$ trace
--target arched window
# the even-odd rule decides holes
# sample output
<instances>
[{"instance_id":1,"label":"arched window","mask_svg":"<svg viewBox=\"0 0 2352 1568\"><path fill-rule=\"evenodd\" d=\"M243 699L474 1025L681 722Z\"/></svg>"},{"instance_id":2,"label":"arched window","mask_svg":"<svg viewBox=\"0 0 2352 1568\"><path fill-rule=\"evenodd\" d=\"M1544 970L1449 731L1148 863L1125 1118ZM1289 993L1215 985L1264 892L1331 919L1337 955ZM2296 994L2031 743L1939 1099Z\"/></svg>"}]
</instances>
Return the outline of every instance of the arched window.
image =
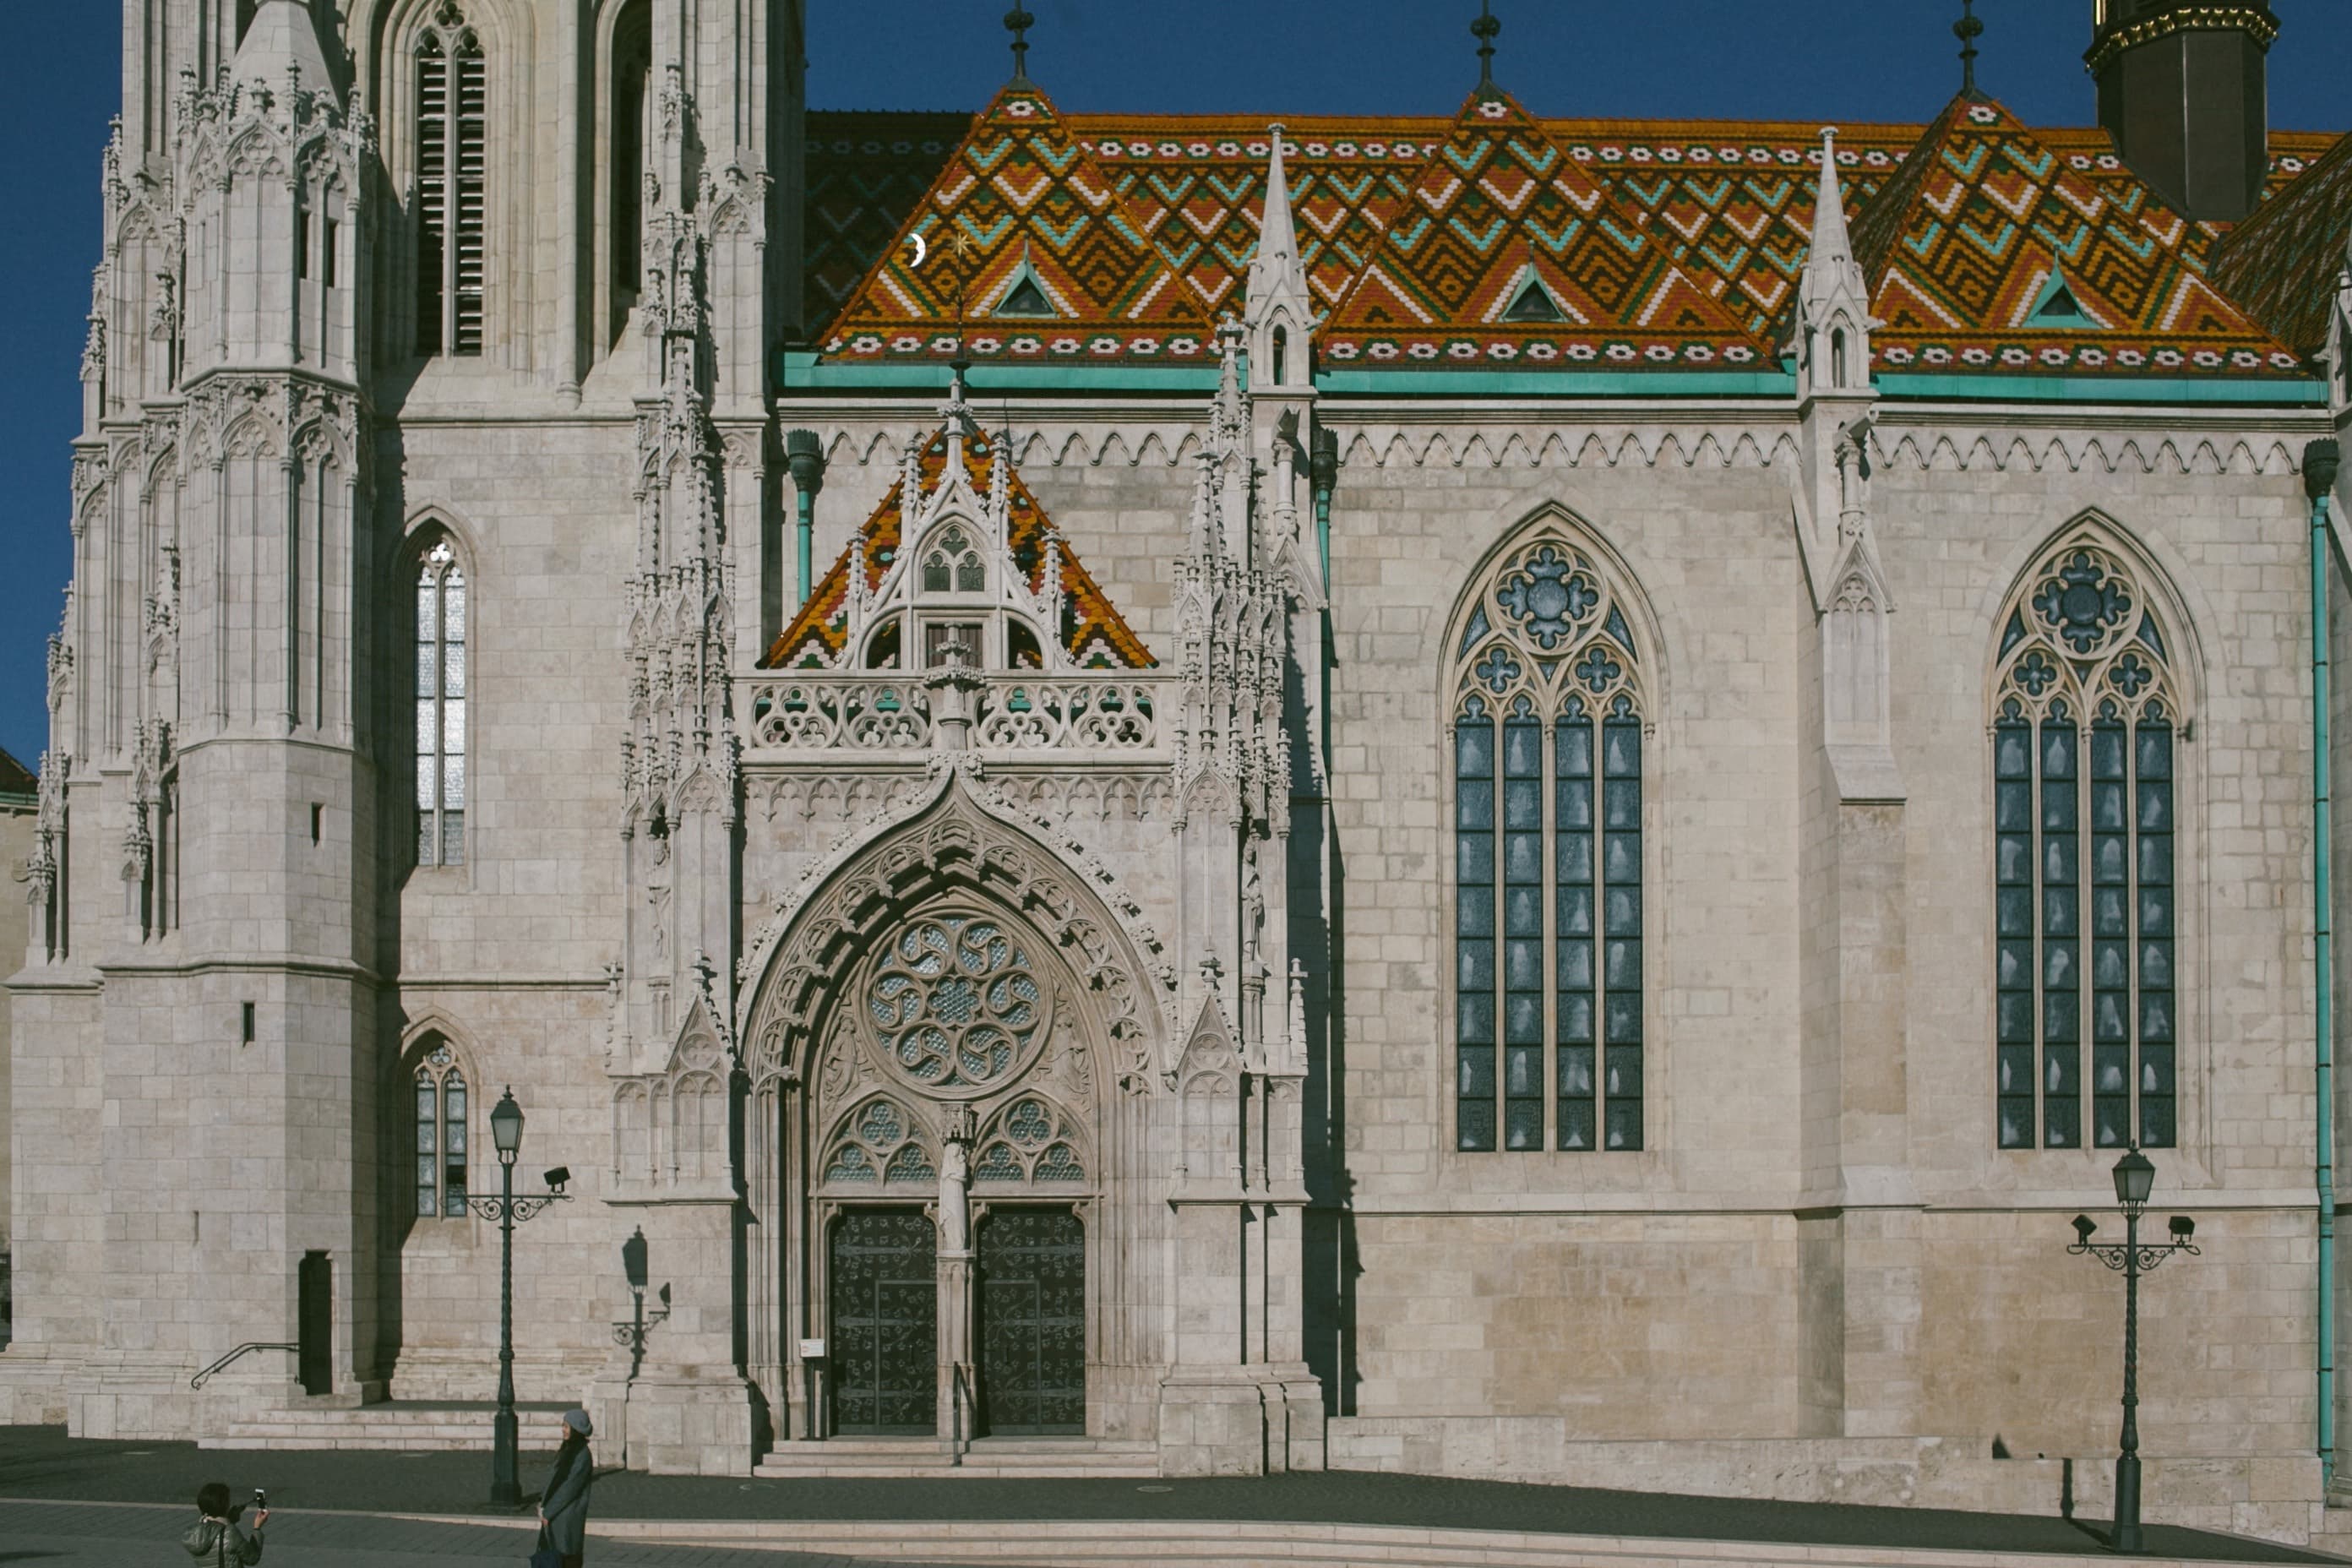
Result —
<instances>
[{"instance_id":1,"label":"arched window","mask_svg":"<svg viewBox=\"0 0 2352 1568\"><path fill-rule=\"evenodd\" d=\"M1832 333L1832 381L1833 385L1842 388L1849 385L1847 336L1842 327Z\"/></svg>"},{"instance_id":2,"label":"arched window","mask_svg":"<svg viewBox=\"0 0 2352 1568\"><path fill-rule=\"evenodd\" d=\"M415 178L417 352L422 355L478 356L483 353L486 253L488 87L486 64L478 38L454 0L445 0L415 42L416 77Z\"/></svg>"},{"instance_id":3,"label":"arched window","mask_svg":"<svg viewBox=\"0 0 2352 1568\"><path fill-rule=\"evenodd\" d=\"M2176 1142L2177 984L2174 766L2182 707L2169 644L2147 593L2118 553L2080 534L2047 553L2026 577L2000 622L1991 732L1995 847L1997 1144L2005 1149L2081 1147L2086 1135L2095 1147L2170 1146Z\"/></svg>"},{"instance_id":4,"label":"arched window","mask_svg":"<svg viewBox=\"0 0 2352 1568\"><path fill-rule=\"evenodd\" d=\"M467 1083L446 1041L432 1040L417 1059L411 1076L413 1089L413 1146L415 1157L415 1216L419 1219L464 1217L467 1209L468 1094Z\"/></svg>"},{"instance_id":5,"label":"arched window","mask_svg":"<svg viewBox=\"0 0 2352 1568\"><path fill-rule=\"evenodd\" d=\"M921 585L926 593L979 593L986 590L986 574L976 548L959 529L950 528L924 557Z\"/></svg>"},{"instance_id":6,"label":"arched window","mask_svg":"<svg viewBox=\"0 0 2352 1568\"><path fill-rule=\"evenodd\" d=\"M615 21L612 37L609 89L609 216L610 309L606 339L615 343L641 293L644 184L649 133L652 34L651 5L645 0L630 0Z\"/></svg>"},{"instance_id":7,"label":"arched window","mask_svg":"<svg viewBox=\"0 0 2352 1568\"><path fill-rule=\"evenodd\" d=\"M1453 749L1455 834L1456 1146L1461 1150L1637 1151L1643 1147L1643 710L1634 638L1606 580L1585 552L1553 537L1511 552L1479 590L1454 647Z\"/></svg>"},{"instance_id":8,"label":"arched window","mask_svg":"<svg viewBox=\"0 0 2352 1568\"><path fill-rule=\"evenodd\" d=\"M465 858L464 820L467 783L467 586L454 550L446 539L433 543L423 554L416 581L415 695L415 797L417 812L417 865L425 867L463 865Z\"/></svg>"}]
</instances>

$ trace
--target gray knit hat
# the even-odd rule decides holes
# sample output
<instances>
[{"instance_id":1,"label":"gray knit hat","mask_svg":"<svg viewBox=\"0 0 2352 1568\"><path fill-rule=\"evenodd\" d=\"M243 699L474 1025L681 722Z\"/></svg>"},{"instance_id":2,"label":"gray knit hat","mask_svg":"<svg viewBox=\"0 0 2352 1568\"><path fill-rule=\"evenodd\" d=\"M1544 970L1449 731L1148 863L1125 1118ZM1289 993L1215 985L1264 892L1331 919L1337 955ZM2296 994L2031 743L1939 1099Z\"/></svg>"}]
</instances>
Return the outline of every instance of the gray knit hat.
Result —
<instances>
[{"instance_id":1,"label":"gray knit hat","mask_svg":"<svg viewBox=\"0 0 2352 1568\"><path fill-rule=\"evenodd\" d=\"M574 1408L565 1413L562 1419L565 1426L583 1437L593 1436L593 1428L589 1414L583 1408Z\"/></svg>"}]
</instances>

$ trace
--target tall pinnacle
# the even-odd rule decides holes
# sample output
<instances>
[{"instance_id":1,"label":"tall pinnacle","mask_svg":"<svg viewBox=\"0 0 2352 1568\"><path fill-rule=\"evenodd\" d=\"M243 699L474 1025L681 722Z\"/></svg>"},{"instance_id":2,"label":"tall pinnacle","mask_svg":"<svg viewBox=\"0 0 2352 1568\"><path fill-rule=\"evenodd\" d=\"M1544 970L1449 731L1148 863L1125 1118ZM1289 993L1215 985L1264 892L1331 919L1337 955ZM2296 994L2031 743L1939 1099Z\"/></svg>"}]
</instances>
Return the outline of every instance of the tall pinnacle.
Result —
<instances>
[{"instance_id":1,"label":"tall pinnacle","mask_svg":"<svg viewBox=\"0 0 2352 1568\"><path fill-rule=\"evenodd\" d=\"M1298 253L1284 164L1283 143L1284 126L1277 122L1269 128L1272 146L1270 169L1260 228L1259 255L1274 265L1286 266Z\"/></svg>"},{"instance_id":2,"label":"tall pinnacle","mask_svg":"<svg viewBox=\"0 0 2352 1568\"><path fill-rule=\"evenodd\" d=\"M1823 156L1808 259L1808 268L1853 263L1847 222L1843 208L1834 142L1838 129L1825 126L1822 132Z\"/></svg>"}]
</instances>

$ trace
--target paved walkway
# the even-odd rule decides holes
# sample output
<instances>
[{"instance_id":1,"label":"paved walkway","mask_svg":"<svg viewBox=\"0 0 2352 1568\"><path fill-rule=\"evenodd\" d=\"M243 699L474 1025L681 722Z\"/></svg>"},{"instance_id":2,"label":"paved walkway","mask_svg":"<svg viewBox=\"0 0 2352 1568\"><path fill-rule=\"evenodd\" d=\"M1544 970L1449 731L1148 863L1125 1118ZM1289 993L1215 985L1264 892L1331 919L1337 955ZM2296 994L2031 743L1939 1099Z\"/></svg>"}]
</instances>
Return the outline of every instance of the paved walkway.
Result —
<instances>
[{"instance_id":1,"label":"paved walkway","mask_svg":"<svg viewBox=\"0 0 2352 1568\"><path fill-rule=\"evenodd\" d=\"M453 1568L513 1568L527 1558L536 1540L527 1525L448 1525L358 1513L290 1511L275 1515L265 1533L264 1568L422 1568L426 1562ZM194 1568L176 1539L194 1518L188 1507L163 1505L0 1501L0 1565L37 1564L42 1568ZM599 1541L592 1543L591 1559L600 1568L878 1568L871 1558L857 1562L832 1555L635 1544Z\"/></svg>"},{"instance_id":2,"label":"paved walkway","mask_svg":"<svg viewBox=\"0 0 2352 1568\"><path fill-rule=\"evenodd\" d=\"M2094 1526L2053 1518L1674 1496L1348 1472L1237 1480L989 1479L953 1478L876 1480L651 1477L618 1471L599 1476L593 1510L597 1520L698 1521L1291 1521L1842 1547L2078 1555L2101 1546ZM520 1561L530 1545L510 1513L488 1507L488 1456L476 1453L200 1451L189 1444L68 1440L60 1428L0 1428L0 1564L169 1562L170 1556L124 1555L126 1542L173 1543L201 1483L223 1479L239 1495L267 1487L274 1510L269 1563L327 1562L377 1568L431 1553L450 1563ZM2147 1557L2253 1563L2326 1563L2344 1560L2246 1539L2154 1524L2146 1529ZM839 1559L606 1542L595 1546L595 1563L798 1568ZM82 1530L103 1531L113 1554L40 1558L22 1554L79 1540ZM22 1508L20 1500L129 1505L88 1512ZM527 1498L545 1477L546 1462L527 1457L522 1479ZM350 1515L433 1515L444 1523L351 1519Z\"/></svg>"}]
</instances>

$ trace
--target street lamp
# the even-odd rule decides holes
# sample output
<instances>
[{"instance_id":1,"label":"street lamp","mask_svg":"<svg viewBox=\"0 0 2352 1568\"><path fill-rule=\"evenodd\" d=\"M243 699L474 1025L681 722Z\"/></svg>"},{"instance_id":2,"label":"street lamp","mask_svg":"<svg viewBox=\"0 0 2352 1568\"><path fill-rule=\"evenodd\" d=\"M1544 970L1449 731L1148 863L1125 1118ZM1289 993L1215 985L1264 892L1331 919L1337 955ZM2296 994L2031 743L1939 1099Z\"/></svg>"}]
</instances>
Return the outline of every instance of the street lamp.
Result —
<instances>
[{"instance_id":1,"label":"street lamp","mask_svg":"<svg viewBox=\"0 0 2352 1568\"><path fill-rule=\"evenodd\" d=\"M2087 1254L2126 1275L2126 1288L2124 1380L2120 1449L2116 1470L2114 1527L2109 1545L2117 1552L2141 1551L2140 1508L2140 1469L2137 1427L2137 1297L2139 1274L2151 1271L2174 1252L2196 1253L2193 1218L2174 1215L2168 1223L2171 1239L2166 1244L2143 1246L2137 1242L2137 1226L2153 1186L2155 1167L2134 1143L2112 1170L2116 1193L2126 1220L2126 1241L2121 1245L2095 1243L2090 1238L2097 1226L2086 1215L2077 1215L2071 1223L2078 1239L2066 1249L2072 1254Z\"/></svg>"},{"instance_id":2,"label":"street lamp","mask_svg":"<svg viewBox=\"0 0 2352 1568\"><path fill-rule=\"evenodd\" d=\"M494 1429L492 1504L516 1507L521 1502L518 1460L518 1427L512 1375L512 1235L515 1223L530 1219L551 1203L568 1200L562 1189L570 1178L568 1167L557 1167L544 1173L550 1193L516 1199L513 1191L513 1169L521 1143L524 1117L509 1087L489 1116L493 1142L501 1169L502 1191L499 1198L472 1197L468 1203L477 1215L501 1223L502 1262L500 1371Z\"/></svg>"}]
</instances>

